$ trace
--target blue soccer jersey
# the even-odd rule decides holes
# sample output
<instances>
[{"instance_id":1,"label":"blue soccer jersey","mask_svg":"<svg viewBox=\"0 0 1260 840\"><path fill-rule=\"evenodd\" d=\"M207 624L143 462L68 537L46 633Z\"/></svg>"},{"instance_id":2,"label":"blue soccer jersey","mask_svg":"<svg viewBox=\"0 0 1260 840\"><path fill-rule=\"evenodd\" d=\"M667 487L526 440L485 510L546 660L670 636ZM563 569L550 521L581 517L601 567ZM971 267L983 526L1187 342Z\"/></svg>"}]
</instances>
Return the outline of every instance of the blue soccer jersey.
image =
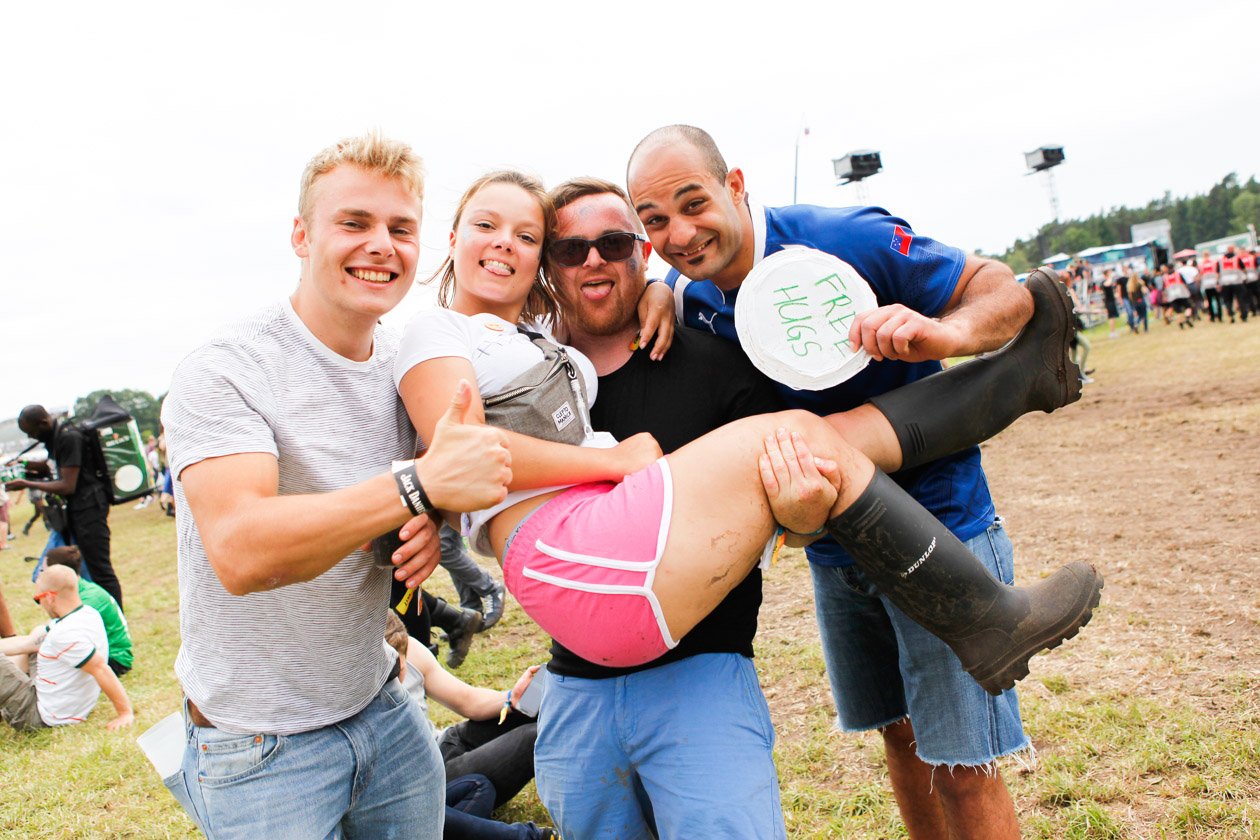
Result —
<instances>
[{"instance_id":1,"label":"blue soccer jersey","mask_svg":"<svg viewBox=\"0 0 1260 840\"><path fill-rule=\"evenodd\" d=\"M778 208L751 207L758 259L792 246L807 246L836 256L852 265L872 288L880 305L899 303L931 317L939 314L951 298L963 270L965 253L914 233L908 223L874 207L832 208L796 205ZM972 447L957 454L892 476L963 542L990 527L996 514L981 465L979 447ZM848 381L822 391L796 390L780 384L779 389L788 405L822 415L852 409L870 398L942 370L938 362L911 363L887 360L872 363ZM724 292L709 281L690 281L671 270L666 280L675 291L684 324L738 342L733 310L739 289ZM828 538L807 548L810 561L824 565L846 565L852 562L845 551Z\"/></svg>"}]
</instances>

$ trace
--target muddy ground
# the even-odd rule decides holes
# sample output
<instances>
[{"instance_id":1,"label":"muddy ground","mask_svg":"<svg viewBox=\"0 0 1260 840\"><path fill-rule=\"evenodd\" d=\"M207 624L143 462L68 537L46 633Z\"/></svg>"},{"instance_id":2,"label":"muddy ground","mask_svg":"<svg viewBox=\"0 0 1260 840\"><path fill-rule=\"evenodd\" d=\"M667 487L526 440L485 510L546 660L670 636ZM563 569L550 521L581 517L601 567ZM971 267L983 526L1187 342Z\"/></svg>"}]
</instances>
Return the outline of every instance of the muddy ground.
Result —
<instances>
[{"instance_id":1,"label":"muddy ground","mask_svg":"<svg viewBox=\"0 0 1260 840\"><path fill-rule=\"evenodd\" d=\"M1070 558L1094 561L1106 578L1102 604L1090 626L1058 650L1033 660L1033 676L1021 684L1023 694L1050 695L1039 676L1052 672L1083 696L1145 697L1170 704L1189 704L1210 728L1219 713L1237 720L1240 690L1254 711L1260 686L1260 346L1260 322L1201 326L1191 332L1157 325L1149 335L1094 336L1095 384L1086 387L1082 401L1055 414L1028 416L984 447L984 462L996 502L1015 545L1017 578L1031 582ZM804 565L792 563L781 572L768 574L758 651L773 650L774 643L817 637L808 621L813 599ZM824 680L761 668L782 744L816 724L816 708L831 701ZM844 786L883 781L875 738L833 737ZM1158 836L1176 804L1133 798L1126 805L1125 836ZM1023 815L1039 806L1027 789L1016 797Z\"/></svg>"}]
</instances>

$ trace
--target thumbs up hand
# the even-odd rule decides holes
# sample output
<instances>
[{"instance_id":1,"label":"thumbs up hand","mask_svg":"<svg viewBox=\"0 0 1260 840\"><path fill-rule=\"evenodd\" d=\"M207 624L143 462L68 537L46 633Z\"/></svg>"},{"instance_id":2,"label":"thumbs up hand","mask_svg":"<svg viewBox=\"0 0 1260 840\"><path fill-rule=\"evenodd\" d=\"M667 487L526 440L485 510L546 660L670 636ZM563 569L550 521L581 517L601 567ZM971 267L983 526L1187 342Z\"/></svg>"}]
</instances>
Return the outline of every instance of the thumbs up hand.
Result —
<instances>
[{"instance_id":1,"label":"thumbs up hand","mask_svg":"<svg viewBox=\"0 0 1260 840\"><path fill-rule=\"evenodd\" d=\"M476 421L471 384L461 378L446 412L436 424L431 444L423 457L416 462L416 469L422 485L433 505L444 510L467 512L491 507L504 499L512 477L510 453L506 445L506 436L499 430Z\"/></svg>"}]
</instances>

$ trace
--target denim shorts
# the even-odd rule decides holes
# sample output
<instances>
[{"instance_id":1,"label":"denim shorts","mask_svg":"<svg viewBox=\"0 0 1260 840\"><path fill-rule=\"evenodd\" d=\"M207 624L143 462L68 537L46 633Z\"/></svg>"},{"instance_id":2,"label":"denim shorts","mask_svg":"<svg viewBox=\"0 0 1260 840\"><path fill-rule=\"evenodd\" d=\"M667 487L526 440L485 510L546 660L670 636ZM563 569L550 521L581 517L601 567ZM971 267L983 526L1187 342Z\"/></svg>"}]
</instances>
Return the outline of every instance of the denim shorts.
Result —
<instances>
[{"instance_id":1,"label":"denim shorts","mask_svg":"<svg viewBox=\"0 0 1260 840\"><path fill-rule=\"evenodd\" d=\"M947 645L883 598L855 566L828 567L811 564L817 613L826 664L841 730L855 732L881 728L909 716L913 728L918 756L928 764L982 766L1001 756L1025 749L1031 744L1022 727L1017 696L1012 688L993 698L973 680ZM1013 549L999 516L989 529L964 544L1006 584L1013 581Z\"/></svg>"}]
</instances>

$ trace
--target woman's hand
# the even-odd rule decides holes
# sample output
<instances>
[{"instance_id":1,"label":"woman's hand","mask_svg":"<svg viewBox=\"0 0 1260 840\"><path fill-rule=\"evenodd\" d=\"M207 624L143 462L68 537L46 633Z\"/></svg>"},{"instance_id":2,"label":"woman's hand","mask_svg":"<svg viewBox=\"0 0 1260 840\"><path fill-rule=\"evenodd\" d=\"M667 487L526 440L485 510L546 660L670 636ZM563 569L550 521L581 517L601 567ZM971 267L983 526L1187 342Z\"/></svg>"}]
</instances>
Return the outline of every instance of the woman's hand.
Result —
<instances>
[{"instance_id":1,"label":"woman's hand","mask_svg":"<svg viewBox=\"0 0 1260 840\"><path fill-rule=\"evenodd\" d=\"M612 454L619 473L617 479L633 473L648 466L663 456L662 451L658 443L650 433L645 432L634 435L619 443L610 450Z\"/></svg>"},{"instance_id":2,"label":"woman's hand","mask_svg":"<svg viewBox=\"0 0 1260 840\"><path fill-rule=\"evenodd\" d=\"M638 342L638 347L646 348L655 340L649 355L652 360L657 361L663 358L671 345L675 327L675 309L673 292L665 282L651 282L646 287L638 302L637 313L640 326Z\"/></svg>"}]
</instances>

